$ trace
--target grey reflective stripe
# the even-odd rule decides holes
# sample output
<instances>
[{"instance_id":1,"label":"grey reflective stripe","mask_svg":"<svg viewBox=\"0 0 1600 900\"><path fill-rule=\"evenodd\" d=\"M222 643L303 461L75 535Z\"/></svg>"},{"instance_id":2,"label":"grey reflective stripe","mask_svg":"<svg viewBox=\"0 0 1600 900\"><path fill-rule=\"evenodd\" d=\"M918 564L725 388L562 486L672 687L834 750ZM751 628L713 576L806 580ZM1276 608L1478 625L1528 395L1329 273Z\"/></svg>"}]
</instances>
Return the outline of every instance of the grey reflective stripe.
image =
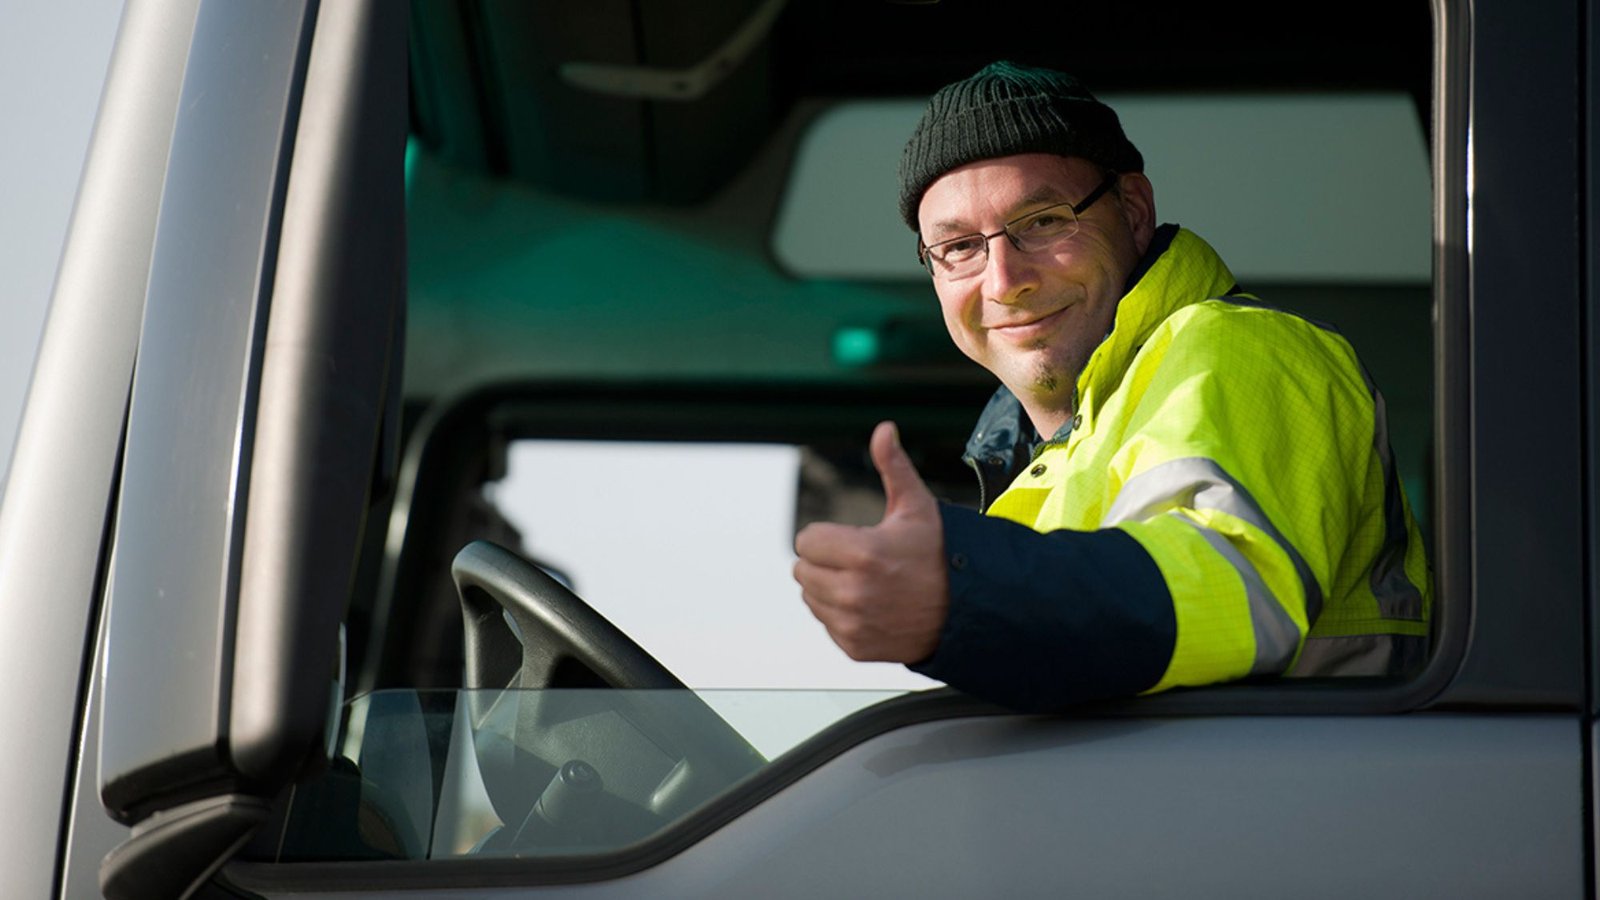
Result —
<instances>
[{"instance_id":1,"label":"grey reflective stripe","mask_svg":"<svg viewBox=\"0 0 1600 900\"><path fill-rule=\"evenodd\" d=\"M1299 658L1288 675L1298 677L1323 676L1378 676L1407 674L1421 667L1427 658L1428 639L1421 636L1382 634L1364 634L1360 635L1307 638Z\"/></svg>"},{"instance_id":2,"label":"grey reflective stripe","mask_svg":"<svg viewBox=\"0 0 1600 900\"><path fill-rule=\"evenodd\" d=\"M1254 526L1269 536L1289 556L1305 592L1307 621L1314 622L1322 608L1323 596L1319 583L1298 550L1276 529L1247 490L1212 460L1204 457L1189 457L1166 462L1144 472L1126 483L1099 525L1106 528L1121 522L1149 519L1175 508L1210 509L1223 512Z\"/></svg>"},{"instance_id":3,"label":"grey reflective stripe","mask_svg":"<svg viewBox=\"0 0 1600 900\"><path fill-rule=\"evenodd\" d=\"M1421 592L1408 578L1405 567L1409 534L1402 498L1401 487L1388 435L1385 400L1363 365L1362 374L1373 399L1375 410L1374 449L1381 461L1384 480L1384 509L1385 531L1384 538L1370 573L1370 587L1382 615L1389 618L1419 621L1423 619L1423 600Z\"/></svg>"},{"instance_id":4,"label":"grey reflective stripe","mask_svg":"<svg viewBox=\"0 0 1600 900\"><path fill-rule=\"evenodd\" d=\"M1256 649L1251 674L1280 674L1290 665L1299 646L1300 633L1292 618L1277 600L1256 569L1233 544L1220 534L1186 519L1181 519L1200 533L1215 551L1233 566L1242 579L1249 604Z\"/></svg>"}]
</instances>

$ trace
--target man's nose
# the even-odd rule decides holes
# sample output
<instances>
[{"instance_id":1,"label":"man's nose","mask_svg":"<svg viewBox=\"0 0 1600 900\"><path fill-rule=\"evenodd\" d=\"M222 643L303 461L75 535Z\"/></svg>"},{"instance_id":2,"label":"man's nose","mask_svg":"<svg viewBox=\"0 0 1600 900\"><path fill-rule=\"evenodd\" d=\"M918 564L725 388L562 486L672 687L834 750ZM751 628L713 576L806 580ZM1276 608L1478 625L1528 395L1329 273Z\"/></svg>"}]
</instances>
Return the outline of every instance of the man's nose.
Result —
<instances>
[{"instance_id":1,"label":"man's nose","mask_svg":"<svg viewBox=\"0 0 1600 900\"><path fill-rule=\"evenodd\" d=\"M985 295L989 299L1004 303L1015 303L1038 287L1038 273L1037 260L1030 254L1017 249L1003 233L990 239L988 246L988 259L984 274Z\"/></svg>"}]
</instances>

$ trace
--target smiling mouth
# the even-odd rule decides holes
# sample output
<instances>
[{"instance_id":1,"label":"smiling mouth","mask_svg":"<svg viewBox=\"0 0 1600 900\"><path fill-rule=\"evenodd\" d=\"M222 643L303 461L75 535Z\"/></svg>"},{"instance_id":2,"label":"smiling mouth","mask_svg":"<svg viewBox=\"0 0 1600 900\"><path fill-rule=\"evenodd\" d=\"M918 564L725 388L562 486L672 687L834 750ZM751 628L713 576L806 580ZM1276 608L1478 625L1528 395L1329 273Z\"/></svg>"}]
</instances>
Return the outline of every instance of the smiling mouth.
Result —
<instances>
[{"instance_id":1,"label":"smiling mouth","mask_svg":"<svg viewBox=\"0 0 1600 900\"><path fill-rule=\"evenodd\" d=\"M1058 320L1070 305L1026 322L992 326L987 330L1013 340L1028 340L1036 338L1052 329Z\"/></svg>"}]
</instances>

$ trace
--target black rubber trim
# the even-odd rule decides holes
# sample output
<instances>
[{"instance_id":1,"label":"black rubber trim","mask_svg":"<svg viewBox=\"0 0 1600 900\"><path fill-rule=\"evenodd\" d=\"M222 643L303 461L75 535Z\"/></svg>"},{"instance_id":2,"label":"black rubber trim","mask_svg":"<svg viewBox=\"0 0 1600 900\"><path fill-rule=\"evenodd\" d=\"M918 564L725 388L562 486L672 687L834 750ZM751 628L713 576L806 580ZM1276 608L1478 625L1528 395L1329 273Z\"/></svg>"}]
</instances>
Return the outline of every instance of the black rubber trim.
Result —
<instances>
[{"instance_id":1,"label":"black rubber trim","mask_svg":"<svg viewBox=\"0 0 1600 900\"><path fill-rule=\"evenodd\" d=\"M129 367L121 430L109 488L91 604L87 617L72 732L76 740L68 765L64 788L51 897L60 897L64 887L78 792L82 789L93 790L96 786L78 784L85 765L83 755L90 693L97 674L95 663L99 644L102 637L111 560L121 492L123 462L127 439L128 413L130 408L133 367ZM89 765L91 771L98 768L98 759Z\"/></svg>"},{"instance_id":2,"label":"black rubber trim","mask_svg":"<svg viewBox=\"0 0 1600 900\"><path fill-rule=\"evenodd\" d=\"M1600 215L1600 196L1595 187L1600 164L1595 155L1600 148L1600 131L1591 106L1600 88L1600 20L1595 0L1578 5L1577 51L1580 76L1577 87L1578 147L1576 170L1581 212L1577 225L1578 246L1582 248L1578 269L1580 334L1584 335L1583 354L1584 379L1580 382L1581 409L1586 419L1583 431L1586 441L1581 496L1588 498L1582 545L1588 550L1583 559L1583 580L1588 591L1582 609L1584 647L1583 651L1586 720L1580 730L1583 772L1581 823L1588 864L1583 867L1584 897L1597 896L1597 840L1596 797L1600 790L1600 773L1597 769L1594 716L1600 703L1600 690L1596 686L1597 615L1600 593L1596 581L1597 504L1593 489L1596 482L1599 417L1594 406L1599 393L1596 353L1599 348L1596 278L1600 271L1600 253L1593 244L1596 220Z\"/></svg>"},{"instance_id":3,"label":"black rubber trim","mask_svg":"<svg viewBox=\"0 0 1600 900\"><path fill-rule=\"evenodd\" d=\"M1434 570L1433 651L1428 663L1411 684L1431 700L1446 690L1465 658L1476 598L1472 567L1472 437L1470 277L1466 241L1467 207L1466 186L1472 58L1470 5L1462 0L1432 0L1434 35L1434 97L1431 157L1434 213L1434 413L1435 489L1433 493Z\"/></svg>"},{"instance_id":4,"label":"black rubber trim","mask_svg":"<svg viewBox=\"0 0 1600 900\"><path fill-rule=\"evenodd\" d=\"M1600 520L1600 499L1592 492L1600 469L1600 418L1594 405L1600 397L1600 309L1600 292L1595 288L1600 271L1600 249L1594 246L1600 212L1600 126L1590 106L1600 94L1600 17L1594 1L1579 6L1579 68L1583 75L1578 84L1578 131L1577 176L1583 212L1578 221L1578 247L1586 248L1579 261L1579 318L1585 339L1583 359L1585 376L1579 387L1586 424L1584 432L1587 443L1581 495L1589 499L1586 511L1583 547L1589 548L1584 560L1584 581L1589 590L1584 609L1586 708L1592 717L1600 712L1600 673L1597 669L1595 654L1600 645L1596 612L1600 605L1600 575L1595 562L1600 556L1600 533L1595 526ZM1595 896L1595 885L1590 883L1587 895ZM1589 846L1593 846L1593 835L1589 835Z\"/></svg>"}]
</instances>

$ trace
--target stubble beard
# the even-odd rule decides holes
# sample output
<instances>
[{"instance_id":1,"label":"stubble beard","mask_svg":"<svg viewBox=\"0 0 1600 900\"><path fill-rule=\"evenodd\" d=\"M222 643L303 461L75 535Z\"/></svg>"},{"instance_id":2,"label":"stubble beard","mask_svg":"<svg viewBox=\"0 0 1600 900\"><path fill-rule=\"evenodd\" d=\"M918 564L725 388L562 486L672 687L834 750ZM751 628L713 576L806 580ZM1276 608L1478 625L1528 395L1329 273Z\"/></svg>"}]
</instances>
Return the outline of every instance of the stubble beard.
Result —
<instances>
[{"instance_id":1,"label":"stubble beard","mask_svg":"<svg viewBox=\"0 0 1600 900\"><path fill-rule=\"evenodd\" d=\"M1061 382L1060 374L1047 358L1041 358L1037 364L1033 377L1033 384L1038 393L1042 395L1053 395L1057 390ZM1037 350L1044 350L1047 346L1046 342L1039 341L1031 348Z\"/></svg>"}]
</instances>

